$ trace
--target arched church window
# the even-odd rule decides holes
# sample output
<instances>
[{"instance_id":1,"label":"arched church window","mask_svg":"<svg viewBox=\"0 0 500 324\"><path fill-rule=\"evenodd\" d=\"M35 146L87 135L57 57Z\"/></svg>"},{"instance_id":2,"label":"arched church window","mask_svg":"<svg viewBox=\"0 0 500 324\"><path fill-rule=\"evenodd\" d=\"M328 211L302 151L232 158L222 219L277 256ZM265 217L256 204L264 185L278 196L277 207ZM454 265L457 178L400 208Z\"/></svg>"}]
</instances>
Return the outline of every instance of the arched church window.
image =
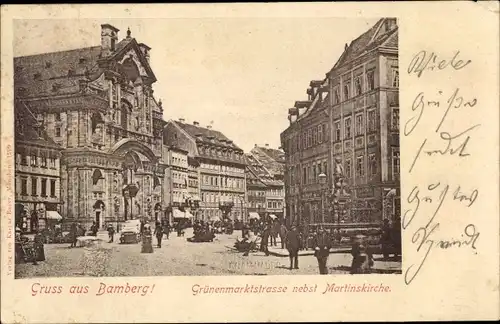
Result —
<instances>
[{"instance_id":1,"label":"arched church window","mask_svg":"<svg viewBox=\"0 0 500 324\"><path fill-rule=\"evenodd\" d=\"M93 184L93 185L97 185L99 180L104 178L100 170L99 169L95 169L92 176Z\"/></svg>"},{"instance_id":2,"label":"arched church window","mask_svg":"<svg viewBox=\"0 0 500 324\"><path fill-rule=\"evenodd\" d=\"M128 102L124 101L121 106L121 124L122 128L127 129L128 127L128 114L132 111L131 106Z\"/></svg>"},{"instance_id":3,"label":"arched church window","mask_svg":"<svg viewBox=\"0 0 500 324\"><path fill-rule=\"evenodd\" d=\"M159 186L160 186L160 181L158 177L156 176L154 176L153 181L153 188L155 188Z\"/></svg>"},{"instance_id":4,"label":"arched church window","mask_svg":"<svg viewBox=\"0 0 500 324\"><path fill-rule=\"evenodd\" d=\"M97 130L100 124L103 124L104 122L101 115L98 113L93 113L91 117L91 120L92 134L96 133Z\"/></svg>"}]
</instances>

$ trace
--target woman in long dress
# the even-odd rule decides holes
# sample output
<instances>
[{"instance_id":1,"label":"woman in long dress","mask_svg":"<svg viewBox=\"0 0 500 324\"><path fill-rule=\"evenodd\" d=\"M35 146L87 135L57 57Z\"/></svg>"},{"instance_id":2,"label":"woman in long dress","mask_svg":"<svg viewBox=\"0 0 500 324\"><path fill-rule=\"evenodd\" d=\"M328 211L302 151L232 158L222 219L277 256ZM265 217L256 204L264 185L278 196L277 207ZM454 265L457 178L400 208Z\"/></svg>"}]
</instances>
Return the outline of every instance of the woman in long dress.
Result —
<instances>
[{"instance_id":1,"label":"woman in long dress","mask_svg":"<svg viewBox=\"0 0 500 324\"><path fill-rule=\"evenodd\" d=\"M145 224L144 226L142 240L142 244L141 253L153 253L152 239L153 235L152 234L151 227L149 224Z\"/></svg>"}]
</instances>

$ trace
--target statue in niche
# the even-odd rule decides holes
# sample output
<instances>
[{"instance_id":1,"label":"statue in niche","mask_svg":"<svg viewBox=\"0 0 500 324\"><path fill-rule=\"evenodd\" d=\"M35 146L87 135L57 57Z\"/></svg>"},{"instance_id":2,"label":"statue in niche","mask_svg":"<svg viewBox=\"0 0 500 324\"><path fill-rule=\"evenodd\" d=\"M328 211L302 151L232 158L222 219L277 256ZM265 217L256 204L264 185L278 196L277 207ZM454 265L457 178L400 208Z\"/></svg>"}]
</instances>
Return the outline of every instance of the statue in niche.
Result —
<instances>
[{"instance_id":1,"label":"statue in niche","mask_svg":"<svg viewBox=\"0 0 500 324\"><path fill-rule=\"evenodd\" d=\"M123 171L122 169L122 174L123 184L127 184L128 182L128 169L124 169Z\"/></svg>"}]
</instances>

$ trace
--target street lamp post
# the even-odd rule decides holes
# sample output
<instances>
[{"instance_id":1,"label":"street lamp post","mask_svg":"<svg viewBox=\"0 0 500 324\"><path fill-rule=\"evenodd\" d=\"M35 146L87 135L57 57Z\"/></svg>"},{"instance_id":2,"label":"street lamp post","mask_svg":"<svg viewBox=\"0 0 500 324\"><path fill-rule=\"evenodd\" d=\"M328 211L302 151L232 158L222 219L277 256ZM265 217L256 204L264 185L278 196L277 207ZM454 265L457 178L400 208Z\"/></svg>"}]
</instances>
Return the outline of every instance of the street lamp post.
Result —
<instances>
[{"instance_id":1,"label":"street lamp post","mask_svg":"<svg viewBox=\"0 0 500 324\"><path fill-rule=\"evenodd\" d=\"M322 196L321 200L322 204L321 208L322 212L321 211L322 218L321 216L322 222L323 223L325 223L325 194L327 190L326 190L325 186L327 178L326 174L322 173L318 175L319 181L321 185L322 189Z\"/></svg>"}]
</instances>

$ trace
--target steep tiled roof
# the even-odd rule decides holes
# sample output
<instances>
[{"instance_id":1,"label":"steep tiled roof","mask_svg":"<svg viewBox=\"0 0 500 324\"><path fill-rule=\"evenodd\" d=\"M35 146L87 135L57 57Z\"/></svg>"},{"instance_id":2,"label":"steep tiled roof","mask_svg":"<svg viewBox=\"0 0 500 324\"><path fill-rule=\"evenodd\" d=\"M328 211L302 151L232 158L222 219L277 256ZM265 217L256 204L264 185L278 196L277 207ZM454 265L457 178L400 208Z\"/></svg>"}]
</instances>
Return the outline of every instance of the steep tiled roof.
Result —
<instances>
[{"instance_id":1,"label":"steep tiled roof","mask_svg":"<svg viewBox=\"0 0 500 324\"><path fill-rule=\"evenodd\" d=\"M54 142L52 138L49 137L44 128L43 125L38 122L35 117L27 107L24 103L16 101L15 108L15 141L55 148L60 148L58 144Z\"/></svg>"},{"instance_id":2,"label":"steep tiled roof","mask_svg":"<svg viewBox=\"0 0 500 324\"><path fill-rule=\"evenodd\" d=\"M245 154L246 163L249 170L259 178L264 177L271 177L271 175L261 163L251 154Z\"/></svg>"},{"instance_id":3,"label":"steep tiled roof","mask_svg":"<svg viewBox=\"0 0 500 324\"><path fill-rule=\"evenodd\" d=\"M273 177L279 176L283 176L284 172L284 167L285 159L284 152L280 150L274 149L267 147L257 147L259 146L253 148L251 152L263 167L269 172L270 172Z\"/></svg>"},{"instance_id":4,"label":"steep tiled roof","mask_svg":"<svg viewBox=\"0 0 500 324\"><path fill-rule=\"evenodd\" d=\"M198 126L177 121L174 122L179 126L191 136L197 140L214 145L214 144L220 146L231 148L238 150L242 150L222 133L218 131Z\"/></svg>"},{"instance_id":5,"label":"steep tiled roof","mask_svg":"<svg viewBox=\"0 0 500 324\"><path fill-rule=\"evenodd\" d=\"M79 80L86 78L86 74L98 71L97 62L100 56L101 50L100 46L89 47L71 50L18 57L14 58L14 82L16 94L20 97L41 96L58 94L58 95L76 92L79 90Z\"/></svg>"},{"instance_id":6,"label":"steep tiled roof","mask_svg":"<svg viewBox=\"0 0 500 324\"><path fill-rule=\"evenodd\" d=\"M276 149L265 147L258 147L264 152L275 161L281 163L285 163L285 154L283 151Z\"/></svg>"},{"instance_id":7,"label":"steep tiled roof","mask_svg":"<svg viewBox=\"0 0 500 324\"><path fill-rule=\"evenodd\" d=\"M345 63L350 61L358 57L383 43L385 41L393 34L397 31L397 27L386 33L380 31L383 25L387 19L393 19L391 18L383 18L378 21L374 26L354 40L350 44L341 56L333 68L334 69L341 66ZM377 34L379 37L374 39Z\"/></svg>"}]
</instances>

